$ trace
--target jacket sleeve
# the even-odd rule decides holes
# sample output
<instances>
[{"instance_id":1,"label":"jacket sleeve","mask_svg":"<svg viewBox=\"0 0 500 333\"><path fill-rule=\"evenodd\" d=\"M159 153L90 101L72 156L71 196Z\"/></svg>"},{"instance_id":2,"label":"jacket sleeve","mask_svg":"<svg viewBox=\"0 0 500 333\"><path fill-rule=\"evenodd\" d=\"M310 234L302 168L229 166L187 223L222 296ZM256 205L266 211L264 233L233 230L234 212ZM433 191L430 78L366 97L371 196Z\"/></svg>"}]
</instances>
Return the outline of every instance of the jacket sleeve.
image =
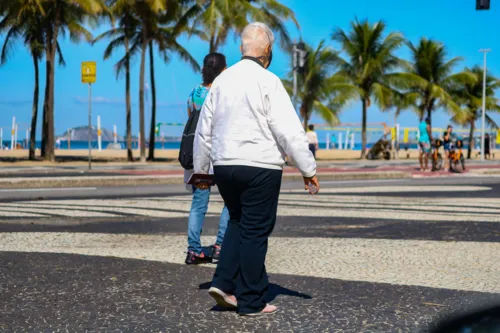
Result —
<instances>
[{"instance_id":1,"label":"jacket sleeve","mask_svg":"<svg viewBox=\"0 0 500 333\"><path fill-rule=\"evenodd\" d=\"M200 116L198 122L194 140L193 157L194 173L208 174L210 169L210 157L212 146L212 122L213 118L212 97L212 92L210 91L206 99L200 112Z\"/></svg>"},{"instance_id":2,"label":"jacket sleeve","mask_svg":"<svg viewBox=\"0 0 500 333\"><path fill-rule=\"evenodd\" d=\"M316 173L316 162L308 146L308 142L306 138L305 132L292 104L289 96L280 80L277 77L275 87L271 87L267 97L269 102L268 119L270 127L280 146L287 155L294 163L304 177L313 177Z\"/></svg>"}]
</instances>

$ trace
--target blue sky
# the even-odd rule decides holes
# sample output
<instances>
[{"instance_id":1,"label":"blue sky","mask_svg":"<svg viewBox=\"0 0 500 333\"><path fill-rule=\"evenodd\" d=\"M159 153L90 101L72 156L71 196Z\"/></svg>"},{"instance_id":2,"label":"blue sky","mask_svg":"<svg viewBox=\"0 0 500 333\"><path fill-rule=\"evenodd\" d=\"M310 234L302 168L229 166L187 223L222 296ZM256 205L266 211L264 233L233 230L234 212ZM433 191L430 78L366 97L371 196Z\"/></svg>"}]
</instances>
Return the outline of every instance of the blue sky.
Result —
<instances>
[{"instance_id":1,"label":"blue sky","mask_svg":"<svg viewBox=\"0 0 500 333\"><path fill-rule=\"evenodd\" d=\"M423 36L445 42L450 56L462 56L464 60L457 70L467 66L482 65L482 54L477 51L481 48L492 48L488 58L488 66L494 75L500 75L500 2L493 0L490 11L475 11L475 0L365 0L347 1L325 0L282 0L285 4L294 10L300 24L300 32L289 24L291 34L297 39L301 35L306 42L315 45L324 38L336 48L329 38L335 28L349 29L350 22L354 19L385 20L389 30L402 32L411 42L416 42ZM62 47L67 65L56 69L55 104L55 119L56 133L60 134L68 128L87 124L87 86L80 82L80 67L82 61L97 61L97 82L93 87L93 123L100 114L102 126L111 130L116 123L120 135L125 131L124 78L115 79L113 66L123 53L119 52L106 62L102 57L106 42L102 42L93 46L83 43L77 45L62 40ZM31 102L33 91L33 65L28 53L22 44L18 44L6 65L0 67L0 127L10 128L12 116L16 116L21 130L29 125L31 114ZM156 74L158 111L157 120L164 122L186 122L185 100L192 89L200 80L200 74L194 72L191 68L174 57L168 65L156 58ZM132 72L133 130L136 135L138 129L138 99L139 59L135 60ZM282 51L276 48L273 63L269 69L282 78L287 74L290 61ZM208 50L207 43L194 39L181 41L200 63ZM358 103L353 103L341 113L341 122L361 122L361 112ZM231 38L221 51L226 54L229 65L237 62L240 57L237 41ZM381 122L393 123L393 114L382 113L373 106L369 110L369 122ZM402 126L416 126L417 118L412 112L401 115L400 122ZM450 118L445 112L438 112L434 117L434 125L445 126ZM42 104L45 72L42 63L40 101ZM165 130L166 135L179 135L180 128ZM405 47L399 51L401 57L407 57L409 53ZM323 122L317 118L313 118L314 122ZM96 34L107 27L100 27ZM145 112L148 120L150 112ZM1 35L0 42L4 40Z\"/></svg>"}]
</instances>

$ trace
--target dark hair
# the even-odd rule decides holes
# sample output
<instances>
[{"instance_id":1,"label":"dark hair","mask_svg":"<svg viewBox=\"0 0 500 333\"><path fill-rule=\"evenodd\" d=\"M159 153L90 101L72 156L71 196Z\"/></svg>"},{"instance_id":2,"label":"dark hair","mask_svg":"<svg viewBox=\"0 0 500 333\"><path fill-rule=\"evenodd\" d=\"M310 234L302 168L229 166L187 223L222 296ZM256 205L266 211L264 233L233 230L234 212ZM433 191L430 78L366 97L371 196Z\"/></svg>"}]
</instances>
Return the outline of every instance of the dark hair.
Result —
<instances>
[{"instance_id":1,"label":"dark hair","mask_svg":"<svg viewBox=\"0 0 500 333\"><path fill-rule=\"evenodd\" d=\"M202 71L203 84L207 85L212 83L215 79L226 67L226 59L224 55L220 53L209 53L204 59Z\"/></svg>"},{"instance_id":2,"label":"dark hair","mask_svg":"<svg viewBox=\"0 0 500 333\"><path fill-rule=\"evenodd\" d=\"M430 119L431 118L427 117L426 116L425 121L427 124L430 124Z\"/></svg>"},{"instance_id":3,"label":"dark hair","mask_svg":"<svg viewBox=\"0 0 500 333\"><path fill-rule=\"evenodd\" d=\"M309 130L313 131L314 130L314 126L315 125L311 124L308 126Z\"/></svg>"},{"instance_id":4,"label":"dark hair","mask_svg":"<svg viewBox=\"0 0 500 333\"><path fill-rule=\"evenodd\" d=\"M448 127L446 128L450 129L451 128L452 129L453 128L452 125L448 125Z\"/></svg>"}]
</instances>

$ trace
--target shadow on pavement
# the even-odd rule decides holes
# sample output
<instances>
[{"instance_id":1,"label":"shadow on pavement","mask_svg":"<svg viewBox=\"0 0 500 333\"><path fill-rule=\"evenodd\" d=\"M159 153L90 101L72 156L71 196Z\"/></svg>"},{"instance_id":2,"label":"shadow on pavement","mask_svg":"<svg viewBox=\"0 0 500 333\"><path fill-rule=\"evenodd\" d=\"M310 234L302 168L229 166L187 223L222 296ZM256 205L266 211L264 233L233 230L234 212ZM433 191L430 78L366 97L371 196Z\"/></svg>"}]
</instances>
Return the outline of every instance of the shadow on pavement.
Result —
<instances>
[{"instance_id":1,"label":"shadow on pavement","mask_svg":"<svg viewBox=\"0 0 500 333\"><path fill-rule=\"evenodd\" d=\"M267 303L273 302L276 298L276 297L281 295L295 297L303 299L312 299L312 296L296 291L295 291L270 282L268 292L265 299ZM199 285L199 290L207 290L211 287L211 282L206 282ZM222 309L218 307L214 307L212 310L217 311L228 311Z\"/></svg>"},{"instance_id":2,"label":"shadow on pavement","mask_svg":"<svg viewBox=\"0 0 500 333\"><path fill-rule=\"evenodd\" d=\"M406 221L386 219L353 218L333 217L308 217L305 225L303 217L286 216L278 218L272 237L313 237L391 239L424 240L455 241L500 242L500 226L498 222L485 222L463 221L459 223L448 221L441 221L437 224L434 220L424 221ZM123 234L164 235L186 235L187 225L184 218L158 218L139 219L135 217L125 217L117 219L73 219L50 217L42 219L34 220L25 220L25 218L11 219L7 221L0 221L0 233L9 232L53 232ZM205 219L203 234L215 237L218 232L219 217L210 216Z\"/></svg>"}]
</instances>

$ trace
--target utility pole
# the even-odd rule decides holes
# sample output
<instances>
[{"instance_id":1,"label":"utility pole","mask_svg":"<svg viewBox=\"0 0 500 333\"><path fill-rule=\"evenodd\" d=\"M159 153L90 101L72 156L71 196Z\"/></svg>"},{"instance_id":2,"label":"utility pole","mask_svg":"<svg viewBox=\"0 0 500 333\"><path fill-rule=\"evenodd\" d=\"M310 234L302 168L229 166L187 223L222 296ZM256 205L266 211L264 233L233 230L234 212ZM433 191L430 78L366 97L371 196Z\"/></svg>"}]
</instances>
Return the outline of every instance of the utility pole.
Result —
<instances>
[{"instance_id":1,"label":"utility pole","mask_svg":"<svg viewBox=\"0 0 500 333\"><path fill-rule=\"evenodd\" d=\"M91 170L91 165L92 145L92 98L91 100L92 92L92 84L88 82L88 169Z\"/></svg>"},{"instance_id":2,"label":"utility pole","mask_svg":"<svg viewBox=\"0 0 500 333\"><path fill-rule=\"evenodd\" d=\"M476 10L489 10L490 8L490 0L476 0Z\"/></svg>"},{"instance_id":3,"label":"utility pole","mask_svg":"<svg viewBox=\"0 0 500 333\"><path fill-rule=\"evenodd\" d=\"M293 44L292 58L293 70L293 104L295 109L297 110L297 105L298 101L297 90L298 86L297 79L297 73L303 74L305 70L306 61L309 53L306 50L305 44L301 40L301 42ZM302 118L299 111L299 118Z\"/></svg>"},{"instance_id":4,"label":"utility pole","mask_svg":"<svg viewBox=\"0 0 500 333\"><path fill-rule=\"evenodd\" d=\"M81 80L83 84L88 84L88 169L91 170L92 140L92 84L96 82L96 61L90 61L88 62L82 62L81 67L82 71L81 76Z\"/></svg>"},{"instance_id":5,"label":"utility pole","mask_svg":"<svg viewBox=\"0 0 500 333\"><path fill-rule=\"evenodd\" d=\"M482 116L481 145L481 161L485 160L484 154L485 150L485 124L486 102L486 85L487 63L487 53L492 51L490 50L492 49L480 49L479 52L482 52L484 56L483 78L483 86L482 107Z\"/></svg>"},{"instance_id":6,"label":"utility pole","mask_svg":"<svg viewBox=\"0 0 500 333\"><path fill-rule=\"evenodd\" d=\"M296 109L297 99L297 44L294 43L293 46L292 60L293 66L293 104L295 109Z\"/></svg>"}]
</instances>

